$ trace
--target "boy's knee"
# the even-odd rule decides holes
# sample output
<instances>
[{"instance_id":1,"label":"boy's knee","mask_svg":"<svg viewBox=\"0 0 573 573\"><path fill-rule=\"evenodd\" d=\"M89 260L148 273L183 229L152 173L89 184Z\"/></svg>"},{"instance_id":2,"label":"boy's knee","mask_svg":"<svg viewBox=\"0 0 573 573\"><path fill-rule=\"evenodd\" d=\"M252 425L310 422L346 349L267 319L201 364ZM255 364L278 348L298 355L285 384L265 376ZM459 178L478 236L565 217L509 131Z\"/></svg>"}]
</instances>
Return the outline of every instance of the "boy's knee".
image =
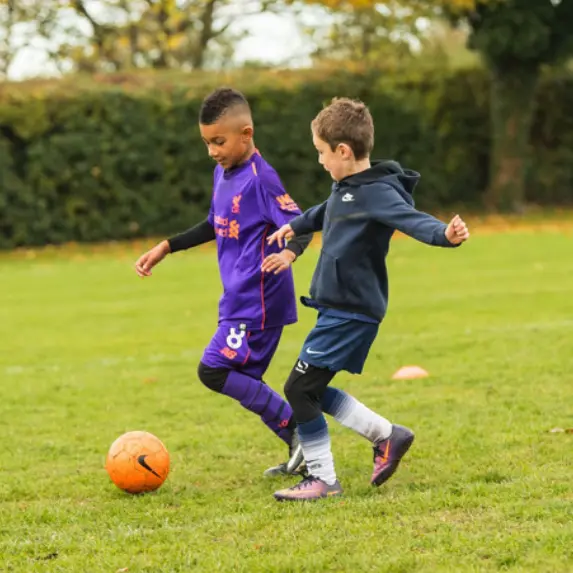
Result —
<instances>
[{"instance_id":1,"label":"boy's knee","mask_svg":"<svg viewBox=\"0 0 573 573\"><path fill-rule=\"evenodd\" d=\"M312 419L321 413L320 404L320 400L329 383L335 374L327 369L317 367L298 361L289 376L284 388L285 395L295 414L296 419L299 423Z\"/></svg>"},{"instance_id":2,"label":"boy's knee","mask_svg":"<svg viewBox=\"0 0 573 573\"><path fill-rule=\"evenodd\" d=\"M313 367L301 361L297 361L286 382L284 388L285 395L291 405L304 398L309 392L309 378L313 378L309 374L309 369L312 369Z\"/></svg>"},{"instance_id":3,"label":"boy's knee","mask_svg":"<svg viewBox=\"0 0 573 573\"><path fill-rule=\"evenodd\" d=\"M229 371L224 368L213 368L206 365L202 362L200 362L198 368L197 373L200 380L206 387L215 392L221 393L227 379Z\"/></svg>"},{"instance_id":4,"label":"boy's knee","mask_svg":"<svg viewBox=\"0 0 573 573\"><path fill-rule=\"evenodd\" d=\"M285 384L284 388L284 392L287 399L291 404L299 399L304 392L302 376L301 374L298 374L293 370L289 376Z\"/></svg>"}]
</instances>

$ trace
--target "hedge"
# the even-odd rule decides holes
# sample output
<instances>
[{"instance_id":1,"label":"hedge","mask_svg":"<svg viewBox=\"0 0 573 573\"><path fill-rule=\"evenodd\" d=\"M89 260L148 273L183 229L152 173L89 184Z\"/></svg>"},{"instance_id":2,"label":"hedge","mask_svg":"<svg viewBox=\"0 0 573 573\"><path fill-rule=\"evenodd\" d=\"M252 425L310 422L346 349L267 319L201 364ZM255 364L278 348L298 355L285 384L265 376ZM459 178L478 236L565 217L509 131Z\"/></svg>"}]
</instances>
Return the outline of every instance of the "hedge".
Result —
<instances>
[{"instance_id":1,"label":"hedge","mask_svg":"<svg viewBox=\"0 0 573 573\"><path fill-rule=\"evenodd\" d=\"M329 191L329 179L318 163L310 136L310 120L333 95L360 97L369 103L376 122L376 158L394 158L423 175L416 193L418 207L432 210L462 204L469 208L479 205L488 180L489 150L489 86L486 73L479 69L452 72L425 70L404 75L381 70L365 72L336 71L277 74L261 72L232 77L168 75L110 76L99 81L78 79L3 85L0 89L0 248L77 241L92 241L166 235L186 228L205 216L210 198L213 166L198 135L197 116L202 97L216 85L232 83L249 97L255 118L256 144L280 174L288 190L304 208L326 197ZM528 200L538 203L564 204L573 201L573 75L545 76L539 90L539 104L531 138L536 167L528 176Z\"/></svg>"}]
</instances>

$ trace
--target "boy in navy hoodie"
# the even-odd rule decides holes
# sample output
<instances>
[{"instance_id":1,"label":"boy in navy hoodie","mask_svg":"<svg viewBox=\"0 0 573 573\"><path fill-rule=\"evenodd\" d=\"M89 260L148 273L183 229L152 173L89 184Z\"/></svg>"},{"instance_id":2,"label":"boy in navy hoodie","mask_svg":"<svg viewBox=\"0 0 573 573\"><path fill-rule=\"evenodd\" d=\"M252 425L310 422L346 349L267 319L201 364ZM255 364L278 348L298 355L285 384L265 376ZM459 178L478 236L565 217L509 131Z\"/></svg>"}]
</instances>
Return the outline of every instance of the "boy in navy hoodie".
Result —
<instances>
[{"instance_id":1,"label":"boy in navy hoodie","mask_svg":"<svg viewBox=\"0 0 573 573\"><path fill-rule=\"evenodd\" d=\"M388 296L388 278L385 260L394 231L398 230L428 245L453 248L470 238L467 226L457 214L448 225L415 209L412 194L420 176L416 172L402 168L395 161L369 162L374 140L373 120L367 106L359 101L343 98L335 100L318 114L312 123L313 142L319 154L319 161L331 175L334 182L329 199L293 219L269 237L269 245L276 241L281 248L284 240L322 230L322 249L312 281L309 298L302 297L303 304L318 311L317 323L306 339L299 357L285 385L285 393L293 411L309 475L295 486L275 493L275 499L282 501L312 500L340 495L343 491L336 476L324 411L370 441L374 450L374 467L371 484L377 487L390 478L414 440L414 434L410 429L394 424L372 411L350 395L329 385L336 373L343 370L360 374L387 308ZM265 272L281 271L270 258L262 263Z\"/></svg>"}]
</instances>

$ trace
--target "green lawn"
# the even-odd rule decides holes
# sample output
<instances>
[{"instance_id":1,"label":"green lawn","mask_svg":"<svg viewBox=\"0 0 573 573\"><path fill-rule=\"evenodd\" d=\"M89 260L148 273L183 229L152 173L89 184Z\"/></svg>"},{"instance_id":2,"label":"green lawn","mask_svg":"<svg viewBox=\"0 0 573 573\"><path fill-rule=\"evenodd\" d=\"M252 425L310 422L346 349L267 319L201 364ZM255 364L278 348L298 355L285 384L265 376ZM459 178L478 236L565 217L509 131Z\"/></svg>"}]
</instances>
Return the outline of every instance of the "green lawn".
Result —
<instances>
[{"instance_id":1,"label":"green lawn","mask_svg":"<svg viewBox=\"0 0 573 573\"><path fill-rule=\"evenodd\" d=\"M371 446L334 422L330 425L339 478L346 491L344 498L316 504L291 505L274 502L272 492L293 480L266 481L262 470L284 458L285 450L261 423L230 400L206 391L196 378L196 363L214 330L220 289L214 251L205 248L166 259L149 280L138 279L131 267L142 245L44 251L0 255L0 338L0 432L4 446L0 462L0 571L28 572L328 572L471 572L486 571L569 572L573 570L573 433L551 433L550 429L573 427L573 236L566 232L480 234L478 230L467 245L456 251L433 249L405 239L395 240L390 255L391 308L362 376L339 375L335 383L393 421L413 427L418 437L397 474L380 489L370 488ZM132 497L114 487L103 468L106 451L118 434L137 429L149 430L163 440L172 456L172 474L158 493ZM267 379L280 391L315 316L311 310L300 309L300 323L287 329ZM295 266L299 293L305 293L319 251L312 249ZM391 381L392 373L404 364L420 364L432 374L428 379L405 382Z\"/></svg>"}]
</instances>

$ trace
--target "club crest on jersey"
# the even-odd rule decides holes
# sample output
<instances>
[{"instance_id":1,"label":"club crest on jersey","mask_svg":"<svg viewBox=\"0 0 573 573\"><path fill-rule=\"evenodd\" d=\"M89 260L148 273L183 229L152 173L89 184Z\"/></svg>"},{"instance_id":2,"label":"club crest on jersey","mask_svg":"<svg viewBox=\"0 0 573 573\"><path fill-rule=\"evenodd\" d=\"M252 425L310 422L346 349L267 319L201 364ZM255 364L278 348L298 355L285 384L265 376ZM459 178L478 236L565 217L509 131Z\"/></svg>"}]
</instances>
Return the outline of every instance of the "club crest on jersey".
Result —
<instances>
[{"instance_id":1,"label":"club crest on jersey","mask_svg":"<svg viewBox=\"0 0 573 573\"><path fill-rule=\"evenodd\" d=\"M240 212L240 202L242 197L242 193L238 195L234 196L232 200L232 213L235 214L239 214Z\"/></svg>"}]
</instances>

